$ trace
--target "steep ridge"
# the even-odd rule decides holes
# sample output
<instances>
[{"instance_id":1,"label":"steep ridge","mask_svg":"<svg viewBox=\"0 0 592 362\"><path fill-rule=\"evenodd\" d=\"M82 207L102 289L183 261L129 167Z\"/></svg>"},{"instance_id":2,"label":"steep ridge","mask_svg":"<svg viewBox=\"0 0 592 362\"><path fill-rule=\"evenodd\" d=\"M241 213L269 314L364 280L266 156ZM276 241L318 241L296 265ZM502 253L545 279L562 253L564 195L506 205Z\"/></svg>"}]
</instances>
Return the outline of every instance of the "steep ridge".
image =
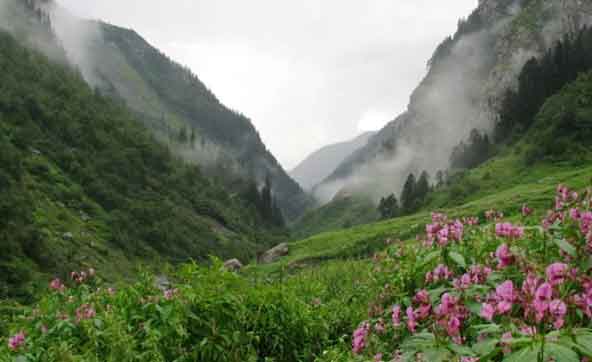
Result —
<instances>
[{"instance_id":1,"label":"steep ridge","mask_svg":"<svg viewBox=\"0 0 592 362\"><path fill-rule=\"evenodd\" d=\"M137 113L146 126L153 131L158 140L168 145L173 152L192 162L199 164L206 173L232 179L237 177L254 180L261 188L267 178L271 179L275 198L287 219L293 219L303 212L310 201L297 183L291 179L274 157L266 148L257 131L247 117L224 106L208 88L187 68L173 61L152 46L135 31L100 22L82 20L74 17L52 1L29 0L45 11L60 43L66 51L68 60L77 67L91 86L100 89L102 93L120 100ZM21 0L6 0L5 6L15 7L14 3ZM9 23L24 22L20 17L10 19Z\"/></svg>"},{"instance_id":2,"label":"steep ridge","mask_svg":"<svg viewBox=\"0 0 592 362\"><path fill-rule=\"evenodd\" d=\"M322 181L334 171L336 167L355 151L366 145L375 132L366 132L351 140L326 146L316 151L310 155L290 172L290 176L296 180L305 190L309 191L317 184Z\"/></svg>"},{"instance_id":3,"label":"steep ridge","mask_svg":"<svg viewBox=\"0 0 592 362\"><path fill-rule=\"evenodd\" d=\"M408 110L386 126L365 146L346 159L318 188L318 194L327 195L326 200L344 188L351 190L375 190L374 199L391 192L398 194L407 175L425 170L431 174L449 168L449 160L453 147L468 136L472 129L490 131L495 123L505 89L516 85L518 73L527 60L533 56L539 56L565 35L592 23L592 6L590 2L574 0L482 0L468 19L460 22L456 34L448 38L438 47L429 63L429 72L410 98Z\"/></svg>"},{"instance_id":4,"label":"steep ridge","mask_svg":"<svg viewBox=\"0 0 592 362\"><path fill-rule=\"evenodd\" d=\"M164 261L203 260L211 255L249 259L281 237L281 231L272 226L245 195L248 183L230 190L223 187L219 180L204 176L198 167L180 160L154 138L128 109L89 87L82 77L67 64L56 62L44 55L23 45L8 33L0 31L0 123L0 297L27 297L33 293L28 282L38 279L38 274L63 275L82 266L100 267L114 278L129 274L137 261L158 264ZM25 41L44 34L43 40L56 41L46 31L50 26L39 23L37 34L28 32ZM60 44L52 43L52 53L56 59L65 59L65 54L59 55ZM33 14L32 24L41 18Z\"/></svg>"}]
</instances>

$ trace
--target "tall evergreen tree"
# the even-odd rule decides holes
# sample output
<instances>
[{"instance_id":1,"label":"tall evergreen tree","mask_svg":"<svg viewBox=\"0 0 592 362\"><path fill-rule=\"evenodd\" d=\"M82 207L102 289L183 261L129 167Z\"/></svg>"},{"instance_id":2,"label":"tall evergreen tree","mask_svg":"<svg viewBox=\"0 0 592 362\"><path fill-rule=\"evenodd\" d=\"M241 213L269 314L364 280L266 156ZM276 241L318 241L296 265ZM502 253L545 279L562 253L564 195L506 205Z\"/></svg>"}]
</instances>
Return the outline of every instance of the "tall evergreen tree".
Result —
<instances>
[{"instance_id":1,"label":"tall evergreen tree","mask_svg":"<svg viewBox=\"0 0 592 362\"><path fill-rule=\"evenodd\" d=\"M412 172L406 180L400 198L401 202L401 206L405 214L410 213L414 211L415 207L415 200L416 180L415 176Z\"/></svg>"},{"instance_id":2,"label":"tall evergreen tree","mask_svg":"<svg viewBox=\"0 0 592 362\"><path fill-rule=\"evenodd\" d=\"M416 185L415 194L415 201L417 205L423 203L423 202L427 196L430 190L429 178L430 178L429 174L425 171L424 170L421 174L419 179Z\"/></svg>"}]
</instances>

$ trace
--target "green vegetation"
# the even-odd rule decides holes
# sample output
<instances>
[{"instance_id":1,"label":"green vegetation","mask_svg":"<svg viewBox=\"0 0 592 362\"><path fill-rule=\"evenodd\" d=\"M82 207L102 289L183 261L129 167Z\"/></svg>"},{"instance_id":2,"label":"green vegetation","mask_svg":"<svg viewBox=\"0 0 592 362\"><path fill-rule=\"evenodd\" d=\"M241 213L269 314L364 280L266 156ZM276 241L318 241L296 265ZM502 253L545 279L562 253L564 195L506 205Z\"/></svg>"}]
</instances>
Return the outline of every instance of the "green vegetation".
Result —
<instances>
[{"instance_id":1,"label":"green vegetation","mask_svg":"<svg viewBox=\"0 0 592 362\"><path fill-rule=\"evenodd\" d=\"M301 219L297 221L293 228L292 237L296 239L300 239L326 231L333 230L347 229L351 227L376 221L379 219L379 215L373 202L365 197L356 195L350 196L340 197L323 206L305 213Z\"/></svg>"},{"instance_id":2,"label":"green vegetation","mask_svg":"<svg viewBox=\"0 0 592 362\"><path fill-rule=\"evenodd\" d=\"M301 215L310 201L298 184L288 176L262 142L257 131L247 117L224 106L190 69L178 64L149 44L136 32L99 22L102 38L96 48L90 48L91 54L97 59L109 58L97 64L100 89L112 97L123 101L136 111L145 124L159 137L171 143L172 150L188 160L200 162L205 173L209 175L219 175L221 181L238 177L251 179L259 184L264 184L267 178L271 178L278 207L288 220L292 220Z\"/></svg>"},{"instance_id":3,"label":"green vegetation","mask_svg":"<svg viewBox=\"0 0 592 362\"><path fill-rule=\"evenodd\" d=\"M244 192L239 188L233 193L219 186L220 182L204 177L196 166L186 165L171 155L167 148L156 142L128 111L90 89L80 76L65 66L56 65L40 54L22 47L8 34L0 33L0 65L4 71L0 75L0 156L3 166L0 170L0 296L26 297L32 293L22 289L36 272L66 273L81 264L106 265L105 269L117 271L132 269L128 263L121 260L148 260L158 258L175 261L193 259L204 260L212 253L221 257L239 257L246 261L280 235L272 236L270 224L256 207L240 196Z\"/></svg>"}]
</instances>

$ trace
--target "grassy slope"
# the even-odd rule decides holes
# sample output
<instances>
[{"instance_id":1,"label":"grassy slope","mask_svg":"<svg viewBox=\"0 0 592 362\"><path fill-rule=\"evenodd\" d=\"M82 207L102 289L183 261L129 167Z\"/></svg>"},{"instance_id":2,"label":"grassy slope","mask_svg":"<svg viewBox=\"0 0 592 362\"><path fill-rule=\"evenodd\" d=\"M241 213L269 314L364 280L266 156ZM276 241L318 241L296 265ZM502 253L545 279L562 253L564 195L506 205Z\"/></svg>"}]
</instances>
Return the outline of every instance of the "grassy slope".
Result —
<instances>
[{"instance_id":1,"label":"grassy slope","mask_svg":"<svg viewBox=\"0 0 592 362\"><path fill-rule=\"evenodd\" d=\"M379 214L376 207L372 201L363 197L348 196L341 198L319 208L307 212L293 227L294 231L293 236L296 239L301 239L323 232L331 230L347 229L353 226L369 223L379 219Z\"/></svg>"}]
</instances>

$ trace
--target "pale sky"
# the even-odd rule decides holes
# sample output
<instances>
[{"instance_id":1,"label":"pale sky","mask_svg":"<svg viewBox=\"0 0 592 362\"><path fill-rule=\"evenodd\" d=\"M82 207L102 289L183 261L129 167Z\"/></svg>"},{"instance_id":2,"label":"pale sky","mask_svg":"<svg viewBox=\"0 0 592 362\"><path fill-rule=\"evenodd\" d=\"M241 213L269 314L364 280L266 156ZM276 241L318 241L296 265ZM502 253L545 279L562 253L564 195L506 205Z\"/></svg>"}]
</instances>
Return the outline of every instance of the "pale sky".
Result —
<instances>
[{"instance_id":1,"label":"pale sky","mask_svg":"<svg viewBox=\"0 0 592 362\"><path fill-rule=\"evenodd\" d=\"M288 171L310 153L325 145L349 139L366 130L377 130L405 110L411 92L425 74L427 61L439 42L455 31L458 20L469 15L478 4L476 0L191 0L57 0L76 15L87 18L100 19L116 25L134 29L156 47L178 62L191 68L225 105L246 115L251 119L267 146Z\"/></svg>"}]
</instances>

